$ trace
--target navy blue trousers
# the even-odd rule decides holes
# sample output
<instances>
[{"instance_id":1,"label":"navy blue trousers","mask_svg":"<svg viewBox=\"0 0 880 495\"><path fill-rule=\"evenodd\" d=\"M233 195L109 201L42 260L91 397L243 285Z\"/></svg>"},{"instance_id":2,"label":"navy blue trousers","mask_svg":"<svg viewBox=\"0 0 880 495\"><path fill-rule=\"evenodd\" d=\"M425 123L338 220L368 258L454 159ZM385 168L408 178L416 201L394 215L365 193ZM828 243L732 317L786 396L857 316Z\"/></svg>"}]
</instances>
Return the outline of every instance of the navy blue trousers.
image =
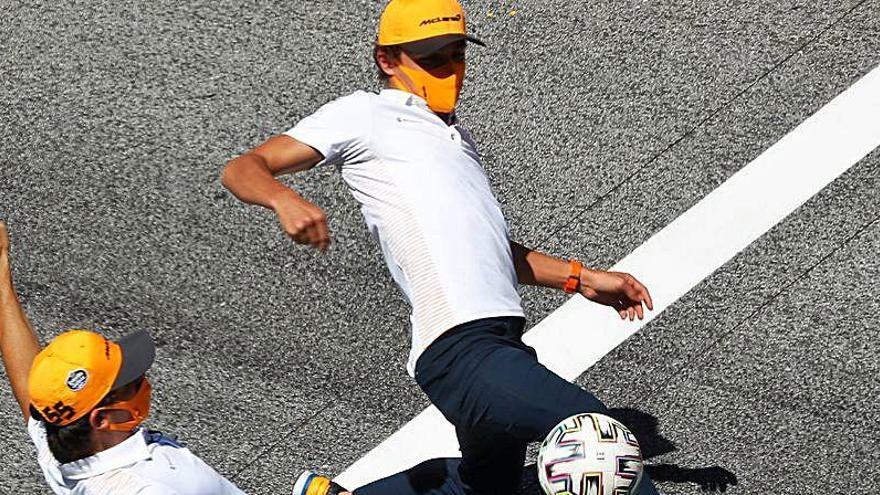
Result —
<instances>
[{"instance_id":1,"label":"navy blue trousers","mask_svg":"<svg viewBox=\"0 0 880 495\"><path fill-rule=\"evenodd\" d=\"M462 454L462 458L432 459L406 471L356 489L355 495L514 495L518 491L528 442L541 441L554 426L567 417L584 412L608 413L606 406L590 393L556 375L538 362L535 351L521 341L525 320L517 317L479 319L459 326L447 332L425 350L416 364L416 381L432 402L455 427ZM638 495L657 495L656 490L650 480L644 477Z\"/></svg>"}]
</instances>

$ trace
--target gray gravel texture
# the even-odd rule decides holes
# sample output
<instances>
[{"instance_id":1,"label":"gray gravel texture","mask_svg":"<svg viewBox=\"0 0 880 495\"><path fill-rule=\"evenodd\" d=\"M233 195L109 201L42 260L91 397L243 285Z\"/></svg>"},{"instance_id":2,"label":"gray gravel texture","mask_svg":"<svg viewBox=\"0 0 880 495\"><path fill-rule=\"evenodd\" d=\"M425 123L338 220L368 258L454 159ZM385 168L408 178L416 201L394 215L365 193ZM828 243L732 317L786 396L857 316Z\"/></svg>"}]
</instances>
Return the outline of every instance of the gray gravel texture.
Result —
<instances>
[{"instance_id":1,"label":"gray gravel texture","mask_svg":"<svg viewBox=\"0 0 880 495\"><path fill-rule=\"evenodd\" d=\"M45 340L70 327L96 328L113 336L146 327L159 341L159 357L152 374L156 397L152 426L178 434L191 448L251 493L287 493L297 472L308 466L337 473L420 411L427 403L402 370L408 346L405 308L337 175L320 168L290 180L293 186L327 210L335 245L323 256L298 248L282 237L269 213L240 205L220 187L218 176L224 161L291 125L333 97L376 84L368 55L380 4L374 1L250 2L65 2L0 2L0 83L0 216L12 229L16 281L28 314ZM880 61L880 2L602 2L596 3L467 1L471 26L491 47L474 51L460 116L481 143L481 151L516 238L553 252L577 255L597 266L609 266L686 209ZM651 413L677 448L651 460L691 468L719 465L738 475L735 493L761 493L779 477L788 483L781 493L820 493L816 479L826 466L813 450L816 435L827 439L820 448L838 457L842 483L855 487L858 456L842 456L857 434L836 434L844 424L855 424L876 438L876 400L858 400L876 372L876 347L861 347L855 336L879 331L869 306L848 304L877 292L876 229L844 243L877 209L877 155L867 159L589 371L580 381L614 404ZM0 388L0 493L46 493L7 386ZM526 289L526 306L533 324L564 300L558 294ZM760 430L737 420L745 413L759 425L764 410L773 432L747 443L739 436ZM754 311L841 243L843 247L758 313ZM663 483L665 493L692 493L696 483ZM807 316L825 325L811 347ZM823 360L823 336L838 342ZM760 345L749 336L779 328ZM786 452L771 470L764 458ZM808 284L819 273L836 282ZM690 370L696 355L711 362Z\"/></svg>"},{"instance_id":2,"label":"gray gravel texture","mask_svg":"<svg viewBox=\"0 0 880 495\"><path fill-rule=\"evenodd\" d=\"M880 267L875 253L880 242L880 221L861 224L839 243L821 249L823 262L789 267L798 278L761 306L715 319L710 315L711 326L689 323L704 309L706 300L696 292L684 299L644 335L632 340L582 377L579 383L591 387L616 406L636 408L659 419L660 434L676 447L653 458L650 462L689 468L721 467L734 474L740 484L728 490L732 493L766 493L771 486L774 493L820 493L824 491L869 493L880 479L876 438L880 437L877 374L877 301L875 296ZM794 229L802 233L805 246L812 237L821 235L821 229L802 229L795 216L702 285L700 293L732 291L723 281L759 258ZM859 195L877 194L877 171L880 166L880 152L862 166L851 179L873 179L874 185L859 190ZM674 338L674 329L684 329L684 345L676 353L677 366L669 366L668 353L658 341ZM820 214L834 200L826 195L803 207L803 215ZM697 484L663 484L666 493L698 493ZM700 345L688 344L688 334L703 326ZM845 180L828 191L842 190ZM638 365L638 376L626 374ZM636 354L642 355L637 364L630 360ZM737 293L754 289L747 284Z\"/></svg>"}]
</instances>

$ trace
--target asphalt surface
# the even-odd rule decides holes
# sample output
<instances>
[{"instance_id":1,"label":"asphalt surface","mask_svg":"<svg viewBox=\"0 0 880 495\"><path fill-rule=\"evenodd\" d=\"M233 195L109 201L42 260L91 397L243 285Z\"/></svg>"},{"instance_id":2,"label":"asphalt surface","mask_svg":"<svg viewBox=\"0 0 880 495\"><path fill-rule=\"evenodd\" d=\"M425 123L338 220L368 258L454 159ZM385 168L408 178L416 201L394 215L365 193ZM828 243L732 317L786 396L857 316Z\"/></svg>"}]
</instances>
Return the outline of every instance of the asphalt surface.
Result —
<instances>
[{"instance_id":1,"label":"asphalt surface","mask_svg":"<svg viewBox=\"0 0 880 495\"><path fill-rule=\"evenodd\" d=\"M223 163L337 96L377 85L369 55L380 4L374 1L252 2L64 2L48 5L9 1L0 6L0 157L0 218L11 226L15 278L26 310L44 341L69 327L95 328L115 337L146 327L158 340L153 427L176 434L196 452L251 494L287 493L300 470L311 467L335 475L428 405L404 370L408 341L405 308L337 173L320 167L289 181L328 212L335 245L325 256L300 248L283 238L270 213L239 204L218 183ZM812 2L675 2L465 2L472 30L490 45L473 51L460 117L474 133L515 238L553 253L577 256L597 267L610 267L880 62L880 1ZM729 493L868 493L879 484L878 325L880 154L875 151L578 379L641 430L654 477L664 493L697 493L702 485L724 485ZM8 387L0 387L0 493L47 493ZM534 324L565 300L559 293L523 290L529 321ZM533 481L526 478L524 493L536 494Z\"/></svg>"}]
</instances>

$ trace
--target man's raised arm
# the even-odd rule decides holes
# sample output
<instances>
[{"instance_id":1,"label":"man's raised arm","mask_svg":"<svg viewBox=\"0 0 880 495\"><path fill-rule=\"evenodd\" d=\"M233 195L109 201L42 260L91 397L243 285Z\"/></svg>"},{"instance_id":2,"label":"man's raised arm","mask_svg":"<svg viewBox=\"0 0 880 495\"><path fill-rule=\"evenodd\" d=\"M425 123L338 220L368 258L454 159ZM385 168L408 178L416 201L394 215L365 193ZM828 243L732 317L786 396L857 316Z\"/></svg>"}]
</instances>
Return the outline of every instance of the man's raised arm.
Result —
<instances>
[{"instance_id":1,"label":"man's raised arm","mask_svg":"<svg viewBox=\"0 0 880 495\"><path fill-rule=\"evenodd\" d=\"M626 273L595 270L584 267L579 263L559 259L525 247L511 240L511 251L518 280L521 284L563 289L569 284L570 291L579 293L590 300L614 308L622 319L643 319L644 313L643 305L653 311L653 305L648 289L631 275Z\"/></svg>"},{"instance_id":2,"label":"man's raised arm","mask_svg":"<svg viewBox=\"0 0 880 495\"><path fill-rule=\"evenodd\" d=\"M330 243L325 214L321 209L308 201L276 179L277 175L301 171L310 168L322 160L323 156L313 148L287 136L275 136L241 156L230 161L223 171L222 184L240 200L246 203L259 205L274 210L284 232L298 243L311 245L323 251L327 249Z\"/></svg>"},{"instance_id":3,"label":"man's raised arm","mask_svg":"<svg viewBox=\"0 0 880 495\"><path fill-rule=\"evenodd\" d=\"M40 348L40 344L29 323L21 306L14 288L11 273L9 258L9 241L5 225L0 221L0 352L15 397L20 406L26 420L30 417L29 408L28 377L31 365Z\"/></svg>"}]
</instances>

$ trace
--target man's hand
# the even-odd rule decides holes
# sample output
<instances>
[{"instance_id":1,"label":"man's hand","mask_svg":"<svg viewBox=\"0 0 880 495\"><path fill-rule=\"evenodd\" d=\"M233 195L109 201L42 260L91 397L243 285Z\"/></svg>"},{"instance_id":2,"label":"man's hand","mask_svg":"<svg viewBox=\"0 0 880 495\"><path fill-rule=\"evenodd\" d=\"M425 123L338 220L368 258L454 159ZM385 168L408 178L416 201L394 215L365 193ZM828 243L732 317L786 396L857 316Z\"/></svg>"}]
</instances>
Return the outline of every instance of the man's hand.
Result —
<instances>
[{"instance_id":1,"label":"man's hand","mask_svg":"<svg viewBox=\"0 0 880 495\"><path fill-rule=\"evenodd\" d=\"M653 310L653 303L650 295L646 287L632 276L626 273L600 271L583 268L580 277L581 283L578 291L585 297L595 302L609 306L617 310L621 318L632 321L637 317L642 321L644 314L643 303L649 310Z\"/></svg>"},{"instance_id":2,"label":"man's hand","mask_svg":"<svg viewBox=\"0 0 880 495\"><path fill-rule=\"evenodd\" d=\"M286 194L273 204L273 208L285 233L297 243L310 245L323 252L330 246L330 240L325 213L317 206L294 194Z\"/></svg>"}]
</instances>

